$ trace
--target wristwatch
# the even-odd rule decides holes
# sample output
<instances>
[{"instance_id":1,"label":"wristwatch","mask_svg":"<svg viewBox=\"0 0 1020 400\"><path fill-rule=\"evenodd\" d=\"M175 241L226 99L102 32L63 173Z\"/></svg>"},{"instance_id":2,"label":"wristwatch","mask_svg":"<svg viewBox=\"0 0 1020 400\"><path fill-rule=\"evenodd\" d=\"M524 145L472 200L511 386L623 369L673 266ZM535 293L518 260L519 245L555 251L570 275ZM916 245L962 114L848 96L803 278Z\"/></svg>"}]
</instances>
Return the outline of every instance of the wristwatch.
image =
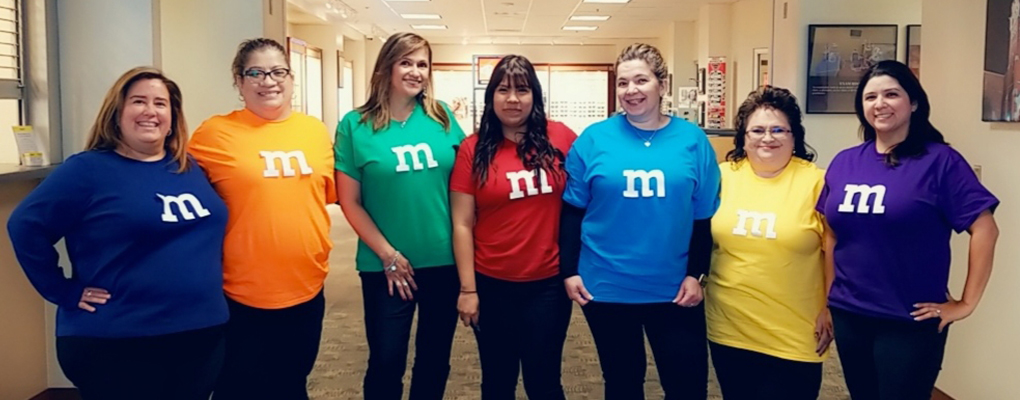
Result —
<instances>
[{"instance_id":1,"label":"wristwatch","mask_svg":"<svg viewBox=\"0 0 1020 400\"><path fill-rule=\"evenodd\" d=\"M707 284L707 276L704 274L700 274L698 277L698 281L699 285L704 289Z\"/></svg>"}]
</instances>

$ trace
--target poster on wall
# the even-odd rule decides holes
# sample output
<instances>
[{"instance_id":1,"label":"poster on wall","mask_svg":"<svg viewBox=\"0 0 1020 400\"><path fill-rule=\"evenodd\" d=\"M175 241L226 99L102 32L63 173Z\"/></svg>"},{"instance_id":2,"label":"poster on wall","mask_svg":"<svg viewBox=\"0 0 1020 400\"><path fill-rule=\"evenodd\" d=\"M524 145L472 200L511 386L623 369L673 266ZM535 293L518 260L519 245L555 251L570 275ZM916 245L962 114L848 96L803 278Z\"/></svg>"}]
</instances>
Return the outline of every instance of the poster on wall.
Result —
<instances>
[{"instance_id":1,"label":"poster on wall","mask_svg":"<svg viewBox=\"0 0 1020 400\"><path fill-rule=\"evenodd\" d=\"M809 25L808 62L807 113L821 113L850 114L854 113L854 98L859 80L870 67L880 61L896 59L898 25Z\"/></svg>"},{"instance_id":2,"label":"poster on wall","mask_svg":"<svg viewBox=\"0 0 1020 400\"><path fill-rule=\"evenodd\" d=\"M1020 13L1020 0L987 0L987 14L986 21L982 107L982 120L988 122L1020 122Z\"/></svg>"},{"instance_id":3,"label":"poster on wall","mask_svg":"<svg viewBox=\"0 0 1020 400\"><path fill-rule=\"evenodd\" d=\"M906 63L916 77L920 78L921 37L921 25L907 25L907 46Z\"/></svg>"},{"instance_id":4,"label":"poster on wall","mask_svg":"<svg viewBox=\"0 0 1020 400\"><path fill-rule=\"evenodd\" d=\"M495 67L503 57L502 55L475 55L473 59L473 70L475 74L475 84L476 88L485 88L490 78Z\"/></svg>"},{"instance_id":5,"label":"poster on wall","mask_svg":"<svg viewBox=\"0 0 1020 400\"><path fill-rule=\"evenodd\" d=\"M714 57L709 59L707 67L706 90L707 108L706 112L705 127L709 129L723 129L726 123L726 99L725 95L726 71L726 62L724 57Z\"/></svg>"}]
</instances>

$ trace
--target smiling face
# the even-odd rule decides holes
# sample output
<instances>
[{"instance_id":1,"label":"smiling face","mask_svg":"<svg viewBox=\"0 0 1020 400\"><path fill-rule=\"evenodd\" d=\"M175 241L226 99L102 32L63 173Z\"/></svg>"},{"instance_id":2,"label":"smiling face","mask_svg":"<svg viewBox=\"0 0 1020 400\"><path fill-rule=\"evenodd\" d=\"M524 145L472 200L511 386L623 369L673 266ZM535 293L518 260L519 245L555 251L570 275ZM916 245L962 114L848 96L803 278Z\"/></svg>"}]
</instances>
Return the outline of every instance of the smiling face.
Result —
<instances>
[{"instance_id":1,"label":"smiling face","mask_svg":"<svg viewBox=\"0 0 1020 400\"><path fill-rule=\"evenodd\" d=\"M865 86L861 100L866 121L874 128L877 134L881 135L899 132L906 133L909 129L911 117L916 108L906 92L897 80L887 75L880 75L870 79Z\"/></svg>"},{"instance_id":2,"label":"smiling face","mask_svg":"<svg viewBox=\"0 0 1020 400\"><path fill-rule=\"evenodd\" d=\"M501 83L498 85L493 94L493 109L502 124L504 128L518 128L526 124L528 117L532 111L534 101L532 89L525 85L516 83L511 80L509 76L505 76Z\"/></svg>"},{"instance_id":3,"label":"smiling face","mask_svg":"<svg viewBox=\"0 0 1020 400\"><path fill-rule=\"evenodd\" d=\"M424 89L425 85L428 80L430 71L429 56L428 50L423 47L399 58L393 65L391 75L391 93L393 96L409 98L419 95Z\"/></svg>"},{"instance_id":4,"label":"smiling face","mask_svg":"<svg viewBox=\"0 0 1020 400\"><path fill-rule=\"evenodd\" d=\"M662 97L665 92L665 83L658 80L647 62L638 58L621 62L617 66L617 74L616 89L617 97L622 107L627 114L636 118L643 118L658 114Z\"/></svg>"},{"instance_id":5,"label":"smiling face","mask_svg":"<svg viewBox=\"0 0 1020 400\"><path fill-rule=\"evenodd\" d=\"M772 167L785 166L793 156L794 148L794 139L787 116L782 112L775 109L762 107L753 112L748 119L747 125L744 149L752 165L770 166Z\"/></svg>"},{"instance_id":6,"label":"smiling face","mask_svg":"<svg viewBox=\"0 0 1020 400\"><path fill-rule=\"evenodd\" d=\"M290 109L293 90L293 76L290 72L284 54L274 48L264 48L250 53L244 66L242 76L236 78L236 84L245 103L245 107L260 115L267 115L277 113L281 110Z\"/></svg>"},{"instance_id":7,"label":"smiling face","mask_svg":"<svg viewBox=\"0 0 1020 400\"><path fill-rule=\"evenodd\" d=\"M123 107L120 112L120 118L118 124L121 135L122 146L137 150L157 148L162 148L172 126L172 110L169 91L165 84L159 79L145 79L134 83L130 86Z\"/></svg>"}]
</instances>

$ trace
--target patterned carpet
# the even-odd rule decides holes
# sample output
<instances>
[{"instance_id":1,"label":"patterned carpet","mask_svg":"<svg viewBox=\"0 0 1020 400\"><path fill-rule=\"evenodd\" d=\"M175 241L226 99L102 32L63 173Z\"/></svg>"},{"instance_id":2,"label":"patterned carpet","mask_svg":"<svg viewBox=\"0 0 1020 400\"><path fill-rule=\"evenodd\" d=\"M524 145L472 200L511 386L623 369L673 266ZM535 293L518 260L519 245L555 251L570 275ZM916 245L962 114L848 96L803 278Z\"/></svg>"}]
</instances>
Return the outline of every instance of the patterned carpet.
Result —
<instances>
[{"instance_id":1,"label":"patterned carpet","mask_svg":"<svg viewBox=\"0 0 1020 400\"><path fill-rule=\"evenodd\" d=\"M327 309L320 352L315 368L309 380L309 393L314 400L360 399L362 382L368 351L363 333L364 328L360 281L353 268L356 237L345 221L339 209L331 207L330 212L334 221L332 235L335 245L331 258L331 272L326 284ZM603 399L600 368L592 339L582 313L575 305L564 353L563 382L568 399ZM470 329L459 326L456 334L451 361L451 373L446 392L446 400L476 400L480 398L479 389L481 374L478 360L476 343ZM819 399L828 400L849 400L837 359L831 357L824 367L823 384ZM661 399L662 395L653 359L649 358L645 395L650 399ZM710 399L722 399L713 374L710 378ZM519 386L517 399L525 399L523 387ZM409 367L405 385L409 382ZM414 346L412 334L411 355Z\"/></svg>"}]
</instances>

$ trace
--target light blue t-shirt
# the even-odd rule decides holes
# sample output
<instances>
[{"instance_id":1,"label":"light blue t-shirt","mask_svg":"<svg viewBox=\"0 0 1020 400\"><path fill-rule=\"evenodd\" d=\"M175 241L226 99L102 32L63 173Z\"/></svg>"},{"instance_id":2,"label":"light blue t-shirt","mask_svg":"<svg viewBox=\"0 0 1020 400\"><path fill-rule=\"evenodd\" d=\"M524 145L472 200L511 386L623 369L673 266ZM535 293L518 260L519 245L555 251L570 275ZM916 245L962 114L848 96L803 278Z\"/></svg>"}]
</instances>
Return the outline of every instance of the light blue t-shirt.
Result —
<instances>
[{"instance_id":1,"label":"light blue t-shirt","mask_svg":"<svg viewBox=\"0 0 1020 400\"><path fill-rule=\"evenodd\" d=\"M581 230L582 248L579 261L579 273L595 301L619 303L652 303L669 302L674 299L686 274L689 248L694 219L711 219L719 204L720 174L712 147L702 129L676 117L656 133L648 148L644 143L654 132L635 129L622 114L588 127L575 142L567 157L566 167L569 177L564 194L565 201L586 211Z\"/></svg>"}]
</instances>

